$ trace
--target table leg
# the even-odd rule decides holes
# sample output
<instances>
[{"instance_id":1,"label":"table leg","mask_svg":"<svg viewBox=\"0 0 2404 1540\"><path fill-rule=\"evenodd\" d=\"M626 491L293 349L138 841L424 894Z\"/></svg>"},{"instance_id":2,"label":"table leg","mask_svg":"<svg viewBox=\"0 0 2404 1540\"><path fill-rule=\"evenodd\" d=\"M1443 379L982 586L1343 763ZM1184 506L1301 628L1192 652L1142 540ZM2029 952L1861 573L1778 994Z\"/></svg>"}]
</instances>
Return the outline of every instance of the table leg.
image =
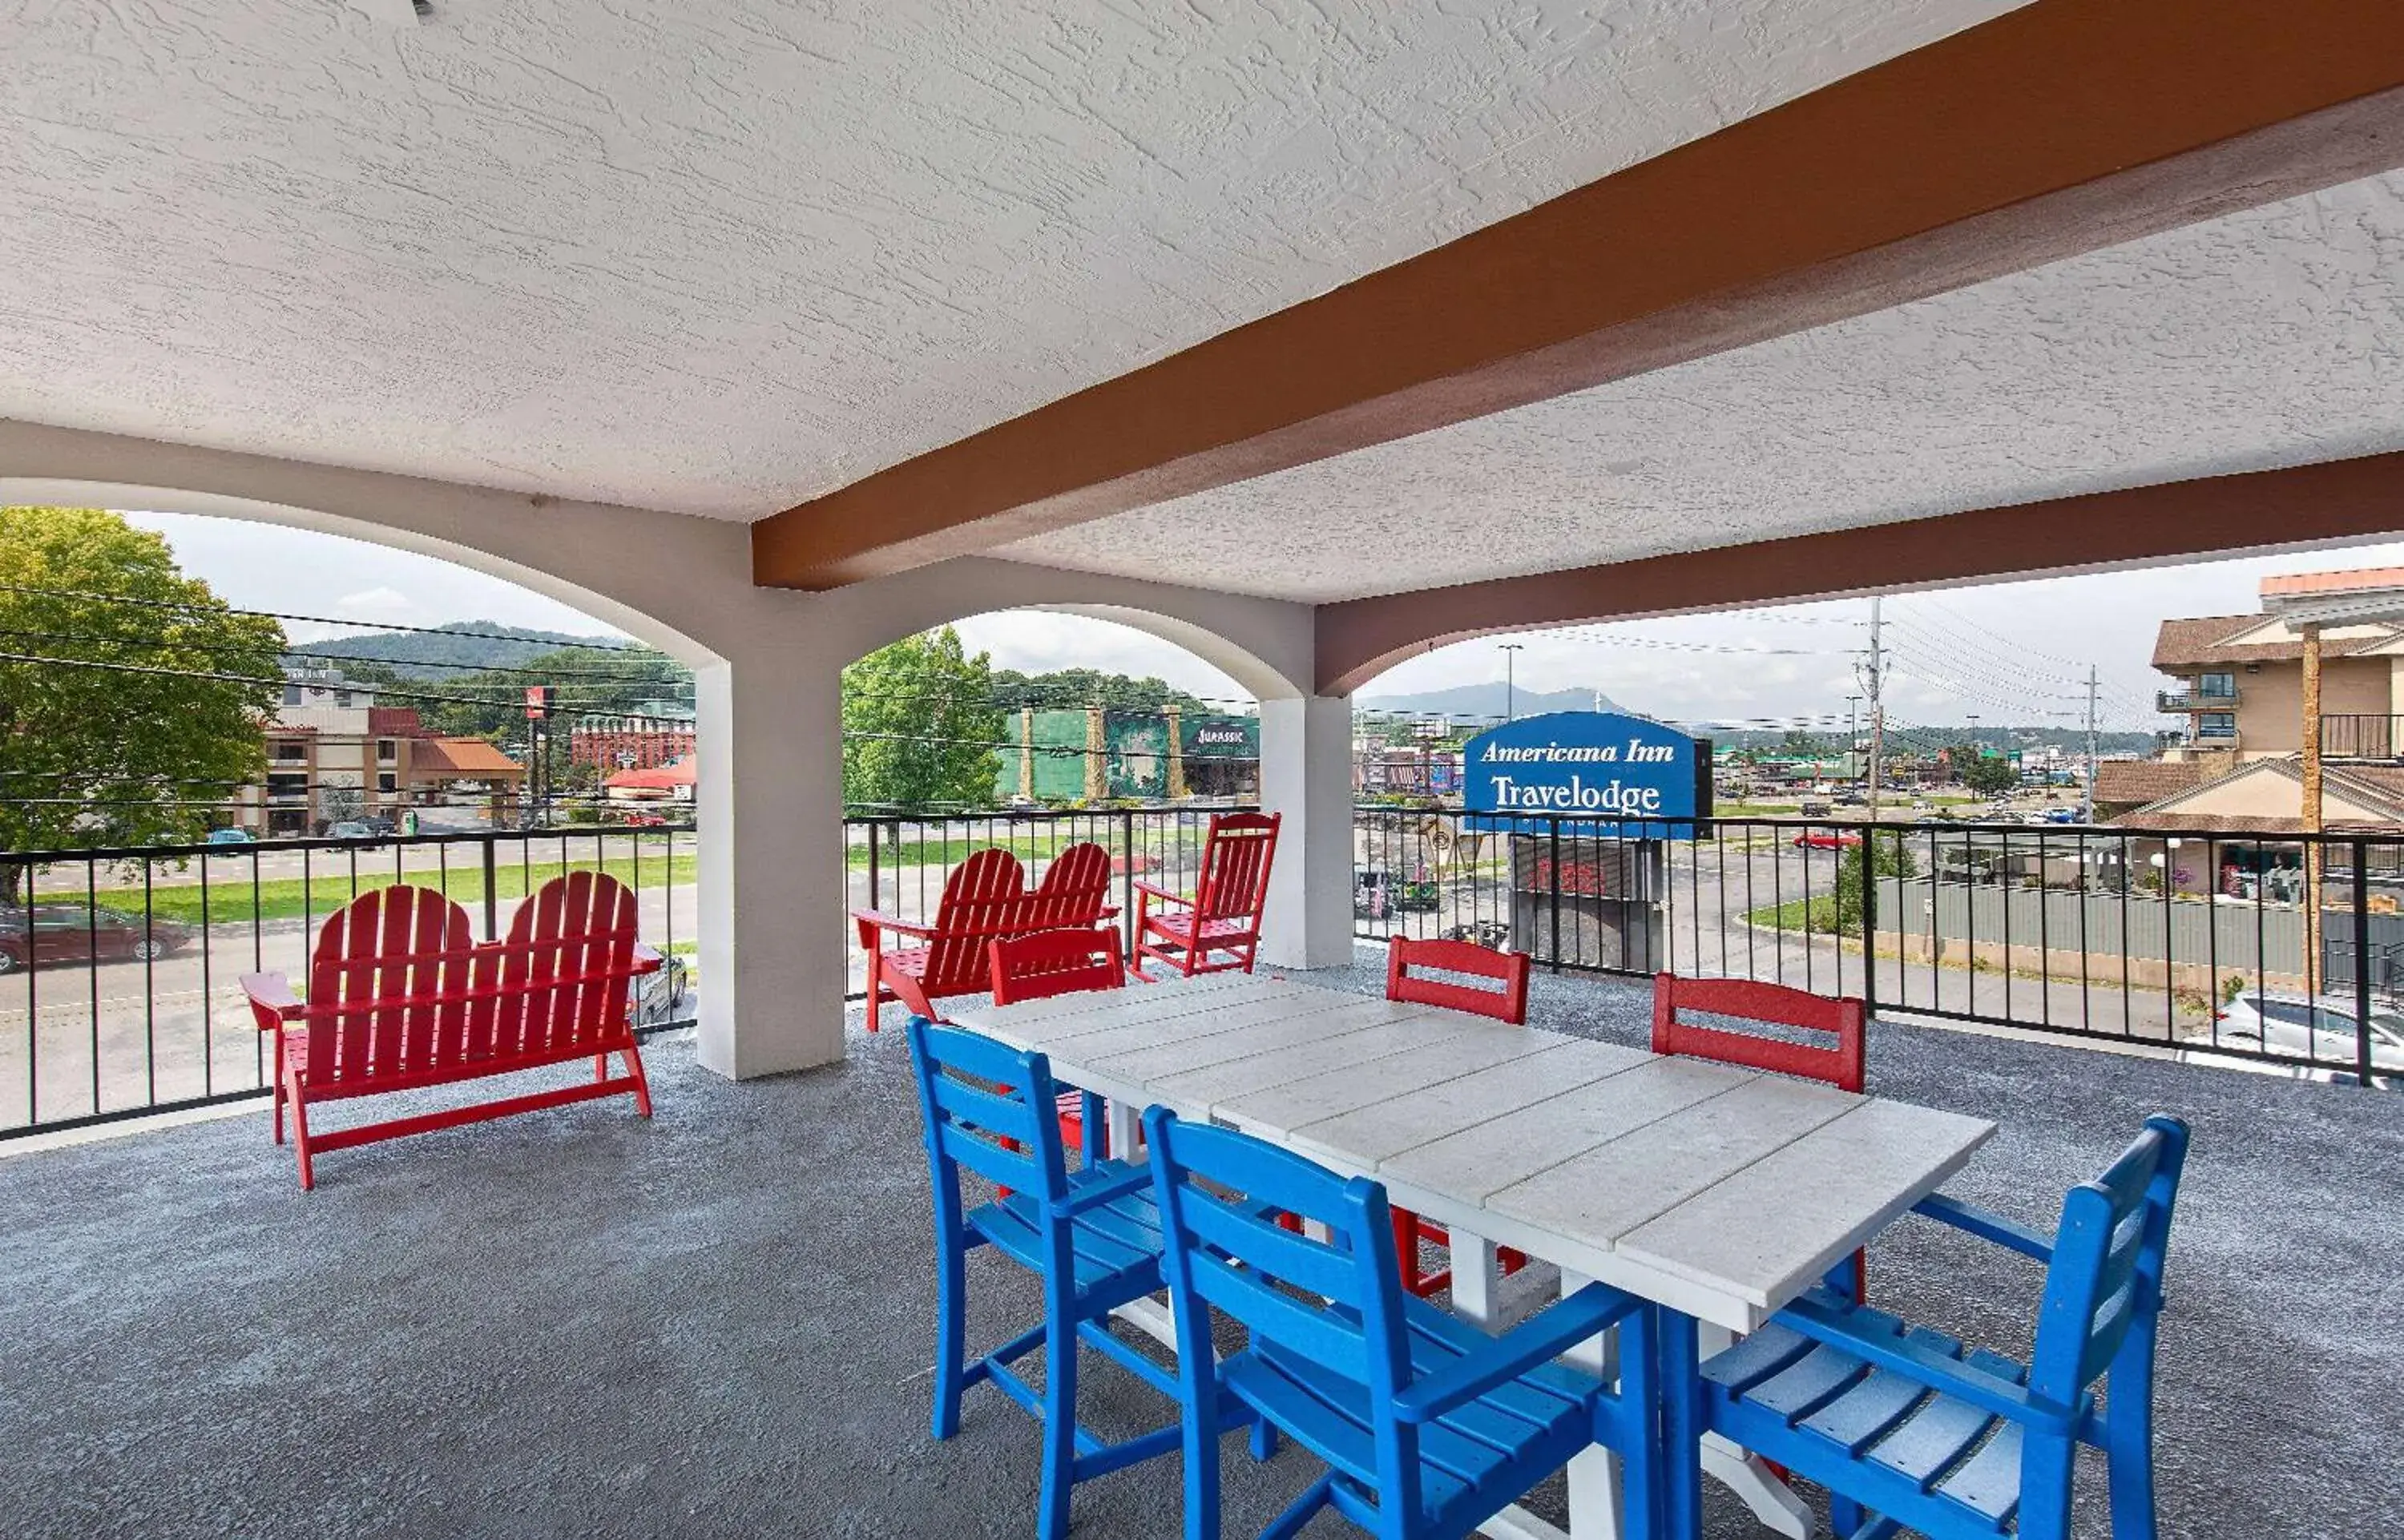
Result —
<instances>
[{"instance_id":1,"label":"table leg","mask_svg":"<svg viewBox=\"0 0 2404 1540\"><path fill-rule=\"evenodd\" d=\"M1498 1281L1497 1249L1492 1241L1453 1228L1449 1233L1450 1294L1454 1312L1484 1328L1491 1325L1494 1318L1494 1293Z\"/></svg>"},{"instance_id":2,"label":"table leg","mask_svg":"<svg viewBox=\"0 0 2404 1540\"><path fill-rule=\"evenodd\" d=\"M1665 1306L1658 1310L1659 1380L1662 1399L1661 1532L1656 1540L1698 1540L1701 1531L1699 1437L1701 1416L1701 1388L1696 1319Z\"/></svg>"},{"instance_id":3,"label":"table leg","mask_svg":"<svg viewBox=\"0 0 2404 1540\"><path fill-rule=\"evenodd\" d=\"M1107 1104L1108 1141L1111 1156L1130 1164L1139 1162L1143 1157L1140 1141L1139 1109L1121 1099L1111 1099Z\"/></svg>"},{"instance_id":4,"label":"table leg","mask_svg":"<svg viewBox=\"0 0 2404 1540\"><path fill-rule=\"evenodd\" d=\"M1699 1455L1702 1472L1728 1488L1744 1502L1759 1522L1789 1540L1810 1540L1816 1521L1807 1503L1763 1461L1716 1433L1704 1433ZM1736 1335L1725 1326L1697 1322L1698 1363L1728 1348Z\"/></svg>"}]
</instances>

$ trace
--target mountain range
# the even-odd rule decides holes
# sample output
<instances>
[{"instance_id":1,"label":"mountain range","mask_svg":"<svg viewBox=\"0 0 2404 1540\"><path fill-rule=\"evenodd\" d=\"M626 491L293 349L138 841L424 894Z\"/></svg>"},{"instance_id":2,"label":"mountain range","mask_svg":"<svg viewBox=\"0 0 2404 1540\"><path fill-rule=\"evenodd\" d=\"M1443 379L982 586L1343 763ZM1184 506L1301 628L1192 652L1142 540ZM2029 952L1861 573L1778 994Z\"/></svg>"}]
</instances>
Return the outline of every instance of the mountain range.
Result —
<instances>
[{"instance_id":1,"label":"mountain range","mask_svg":"<svg viewBox=\"0 0 2404 1540\"><path fill-rule=\"evenodd\" d=\"M1401 694L1362 697L1355 704L1360 710L1405 715L1426 715L1501 721L1506 714L1521 717L1561 711L1628 712L1628 708L1613 702L1600 691L1586 689L1539 691L1522 688L1507 692L1502 681L1488 681Z\"/></svg>"},{"instance_id":2,"label":"mountain range","mask_svg":"<svg viewBox=\"0 0 2404 1540\"><path fill-rule=\"evenodd\" d=\"M508 625L489 621L473 620L449 623L440 631L406 632L331 638L297 645L290 651L338 661L345 658L386 663L404 673L436 677L471 667L517 665L569 643L621 648L630 645L622 638L603 636L583 636Z\"/></svg>"}]
</instances>

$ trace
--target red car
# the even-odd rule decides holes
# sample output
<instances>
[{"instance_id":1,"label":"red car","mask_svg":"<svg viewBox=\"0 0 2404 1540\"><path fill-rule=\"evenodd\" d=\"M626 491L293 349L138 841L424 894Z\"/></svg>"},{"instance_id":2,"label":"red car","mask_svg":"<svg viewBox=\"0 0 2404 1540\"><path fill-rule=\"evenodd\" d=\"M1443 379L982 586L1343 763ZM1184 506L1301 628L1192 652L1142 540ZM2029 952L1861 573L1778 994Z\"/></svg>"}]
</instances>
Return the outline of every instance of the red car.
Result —
<instances>
[{"instance_id":1,"label":"red car","mask_svg":"<svg viewBox=\"0 0 2404 1540\"><path fill-rule=\"evenodd\" d=\"M172 953L190 940L190 930L175 922L156 919L146 929L141 918L106 908L89 909L79 904L35 904L29 913L21 907L0 911L0 973L11 972L34 962L160 959Z\"/></svg>"},{"instance_id":2,"label":"red car","mask_svg":"<svg viewBox=\"0 0 2404 1540\"><path fill-rule=\"evenodd\" d=\"M1797 834L1791 843L1797 848L1815 849L1839 849L1857 847L1862 843L1860 833L1847 831L1814 829Z\"/></svg>"}]
</instances>

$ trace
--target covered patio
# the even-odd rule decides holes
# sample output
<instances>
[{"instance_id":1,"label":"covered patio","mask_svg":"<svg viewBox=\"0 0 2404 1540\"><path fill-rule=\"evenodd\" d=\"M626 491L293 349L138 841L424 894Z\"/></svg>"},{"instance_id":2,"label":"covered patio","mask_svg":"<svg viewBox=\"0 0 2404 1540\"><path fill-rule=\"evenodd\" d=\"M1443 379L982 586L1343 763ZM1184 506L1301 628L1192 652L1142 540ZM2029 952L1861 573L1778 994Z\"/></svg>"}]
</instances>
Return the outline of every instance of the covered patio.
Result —
<instances>
[{"instance_id":1,"label":"covered patio","mask_svg":"<svg viewBox=\"0 0 2404 1540\"><path fill-rule=\"evenodd\" d=\"M454 0L280 4L15 18L0 65L11 114L0 179L12 282L0 306L0 501L177 511L312 528L439 556L522 582L668 651L696 671L699 1026L657 1052L658 1121L563 1110L348 1155L338 1181L304 1196L255 1118L203 1122L0 1160L12 1286L0 1309L1 1505L20 1534L1024 1534L1036 1475L1029 1426L996 1405L946 1444L924 1435L931 1285L927 1187L901 1038L846 1017L841 670L874 648L971 614L1031 608L1119 620L1190 649L1259 700L1261 805L1282 819L1260 961L1373 992L1378 968L1353 946L1352 695L1388 667L1441 644L1514 631L2362 540L2404 528L2404 10L2372 0L1810 0L1787 7L885 7L855 18L714 0L653 12ZM2403 1507L2395 1396L2398 1122L2388 1096L1885 1023L1869 1042L1872 1092L2001 1124L1954 1190L2040 1225L2157 1110L2193 1119L2198 1153L2172 1248L2158 1440L2167 1533L2362 1533ZM1871 1248L1880 1301L2011 1350L2035 1296L2016 1266L1905 1221ZM1645 1001L1625 985L1543 981L1539 1024L1636 1044ZM1151 1463L1080 1496L1085 1533L1168 1533L1175 1477ZM1256 1528L1306 1477L1298 1454L1228 1469L1231 1525ZM1122 1383L1088 1409L1132 1426L1167 1414ZM974 1295L988 1342L1020 1285L995 1271ZM1712 1534L1755 1533L1713 1487Z\"/></svg>"},{"instance_id":2,"label":"covered patio","mask_svg":"<svg viewBox=\"0 0 2404 1540\"><path fill-rule=\"evenodd\" d=\"M961 1438L934 1443L925 1430L932 1312L930 1215L902 1036L853 1032L840 1070L735 1087L665 1041L652 1054L660 1113L651 1124L586 1107L349 1153L337 1179L304 1196L252 1115L16 1158L0 1165L0 1226L10 1238L13 1282L0 1309L0 1437L12 1451L7 1507L23 1536L760 1534L1023 1536L1035 1492L1035 1426L997 1397L972 1398ZM2048 1224L2060 1191L2106 1162L2143 1114L2166 1109L2192 1120L2199 1150L2173 1245L2158 1403L2164 1535L2370 1535L2404 1505L2404 1414L2386 1389L2400 1344L2393 1309L2404 1136L2386 1097L2032 1043L1881 1022L1869 1037L1872 1093L2000 1118L2004 1130L1950 1190L2031 1223ZM2020 1351L2037 1270L1923 1223L1904 1222L1870 1248L1875 1296L1903 1313ZM1635 985L1538 978L1530 1023L1622 1043L1643 1043L1650 997ZM1179 1480L1175 1460L1144 1463L1081 1491L1078 1533L1173 1533ZM1226 1446L1230 1533L1252 1533L1307 1481L1313 1463L1293 1449L1259 1468ZM990 1344L1033 1306L1025 1276L988 1262L972 1270L971 1340ZM1172 1409L1123 1374L1088 1374L1092 1419L1107 1429L1157 1425ZM1759 1535L1751 1517L1716 1485L1705 1488L1713 1540ZM1378 993L1382 954L1363 947L1358 965L1315 978ZM1507 1281L1505 1308L1541 1302L1544 1277ZM2099 1489L2082 1492L2080 1533L2105 1533ZM1558 1480L1532 1505L1558 1520Z\"/></svg>"}]
</instances>

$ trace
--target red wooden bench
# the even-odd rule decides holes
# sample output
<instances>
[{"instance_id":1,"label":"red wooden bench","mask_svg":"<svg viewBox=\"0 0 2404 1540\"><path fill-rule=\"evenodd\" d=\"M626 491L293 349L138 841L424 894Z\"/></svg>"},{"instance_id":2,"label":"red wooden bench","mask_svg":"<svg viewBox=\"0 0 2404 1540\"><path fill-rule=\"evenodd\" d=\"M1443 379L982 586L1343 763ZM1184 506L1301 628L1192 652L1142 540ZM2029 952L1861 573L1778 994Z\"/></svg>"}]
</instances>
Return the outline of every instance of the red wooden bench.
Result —
<instances>
[{"instance_id":1,"label":"red wooden bench","mask_svg":"<svg viewBox=\"0 0 2404 1540\"><path fill-rule=\"evenodd\" d=\"M522 903L504 940L476 944L466 909L436 890L403 885L366 892L328 920L314 946L305 1003L280 973L248 974L240 979L260 1029L274 1034L274 1138L284 1143L286 1106L290 1105L301 1186L313 1188L314 1154L595 1098L632 1093L639 1115L650 1116L649 1091L630 1016L631 981L662 966L659 955L637 944L636 895L612 877L581 871L553 879ZM594 1060L593 1081L312 1135L307 1122L310 1104L459 1082L586 1058ZM623 1056L624 1073L608 1073L612 1054Z\"/></svg>"},{"instance_id":2,"label":"red wooden bench","mask_svg":"<svg viewBox=\"0 0 2404 1540\"><path fill-rule=\"evenodd\" d=\"M991 982L988 945L995 940L1055 929L1088 929L1118 911L1107 903L1111 876L1111 857L1098 844L1080 843L1060 851L1033 889L1026 888L1024 869L1014 855L999 847L978 851L949 874L932 920L914 921L873 908L851 910L861 948L869 954L867 1026L876 1031L883 1003L896 1001L913 1015L940 1020L936 1001L987 990ZM887 946L888 935L921 942L919 945Z\"/></svg>"}]
</instances>

